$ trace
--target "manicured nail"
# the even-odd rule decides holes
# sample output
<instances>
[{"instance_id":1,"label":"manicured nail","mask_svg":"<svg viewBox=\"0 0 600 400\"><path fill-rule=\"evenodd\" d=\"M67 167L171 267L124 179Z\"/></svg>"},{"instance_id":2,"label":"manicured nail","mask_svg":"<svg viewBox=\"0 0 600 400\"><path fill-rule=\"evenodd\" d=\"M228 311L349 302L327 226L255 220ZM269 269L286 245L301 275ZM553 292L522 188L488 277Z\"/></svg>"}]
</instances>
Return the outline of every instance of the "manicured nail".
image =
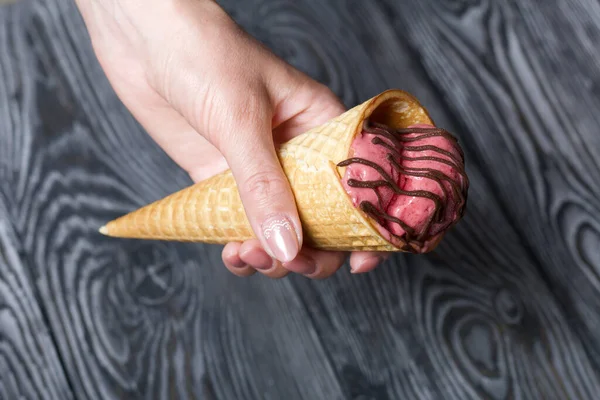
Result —
<instances>
[{"instance_id":1,"label":"manicured nail","mask_svg":"<svg viewBox=\"0 0 600 400\"><path fill-rule=\"evenodd\" d=\"M248 266L245 262L241 260L237 260L236 262L231 263L232 268L237 269L242 269L247 267Z\"/></svg>"},{"instance_id":2,"label":"manicured nail","mask_svg":"<svg viewBox=\"0 0 600 400\"><path fill-rule=\"evenodd\" d=\"M382 257L376 256L375 257L371 257L364 260L360 265L355 268L351 268L350 272L354 274L357 273L361 273L369 271L373 269L379 264L383 261Z\"/></svg>"},{"instance_id":3,"label":"manicured nail","mask_svg":"<svg viewBox=\"0 0 600 400\"><path fill-rule=\"evenodd\" d=\"M278 216L268 219L262 226L262 231L268 247L268 252L275 258L282 262L288 262L294 259L298 253L299 249L298 236L291 221L285 217Z\"/></svg>"},{"instance_id":4,"label":"manicured nail","mask_svg":"<svg viewBox=\"0 0 600 400\"><path fill-rule=\"evenodd\" d=\"M265 260L264 262L261 262L256 265L254 265L255 269L260 270L266 271L269 270L274 267L276 261L273 259L269 257L269 260Z\"/></svg>"},{"instance_id":5,"label":"manicured nail","mask_svg":"<svg viewBox=\"0 0 600 400\"><path fill-rule=\"evenodd\" d=\"M258 270L267 271L274 267L276 261L265 251L262 249L254 249L251 254L246 254L247 259L252 267Z\"/></svg>"}]
</instances>

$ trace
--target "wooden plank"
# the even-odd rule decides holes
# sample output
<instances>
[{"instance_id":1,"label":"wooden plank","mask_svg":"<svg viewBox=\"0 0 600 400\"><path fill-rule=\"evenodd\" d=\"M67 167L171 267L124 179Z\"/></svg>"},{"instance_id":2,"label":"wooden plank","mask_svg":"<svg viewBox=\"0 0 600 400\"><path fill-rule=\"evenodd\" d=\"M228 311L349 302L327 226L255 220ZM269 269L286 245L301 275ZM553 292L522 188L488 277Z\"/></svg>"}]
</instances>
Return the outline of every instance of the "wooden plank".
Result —
<instances>
[{"instance_id":1,"label":"wooden plank","mask_svg":"<svg viewBox=\"0 0 600 400\"><path fill-rule=\"evenodd\" d=\"M17 220L15 190L19 173L17 160L24 154L22 145L28 132L28 112L34 111L31 106L23 108L23 104L31 104L31 92L19 85L23 77L26 81L31 78L23 67L27 64L28 54L22 43L22 39L10 12L6 9L0 9L0 399L73 399L69 383L61 364L60 355L55 345L53 332L49 330L43 308L39 303L40 298L35 287L35 278L29 260L29 255L24 250L19 236L13 227Z\"/></svg>"},{"instance_id":2,"label":"wooden plank","mask_svg":"<svg viewBox=\"0 0 600 400\"><path fill-rule=\"evenodd\" d=\"M23 254L19 254L19 245L8 223L8 214L5 207L0 206L0 369L0 399L36 399L44 398L69 399L73 398L69 383L62 368L60 357L55 345L53 335L48 328L33 285L28 266L23 260Z\"/></svg>"},{"instance_id":3,"label":"wooden plank","mask_svg":"<svg viewBox=\"0 0 600 400\"><path fill-rule=\"evenodd\" d=\"M439 6L434 2L411 2L395 15L403 28L398 32L408 36L419 52L427 71L460 121L467 137L467 149L471 167L484 175L481 181L476 176L470 195L470 215L456 232L480 232L476 236L481 254L471 248L470 253L486 261L490 276L510 268L517 274L517 292L511 295L529 308L536 309L532 328L543 334L545 343L537 340L528 344L544 349L545 355L538 359L533 357L513 372L512 380L517 381L528 375L549 382L539 389L542 394L523 396L527 398L586 398L598 392L597 360L598 338L592 327L597 327L598 288L596 275L600 265L598 257L598 185L591 183L600 181L597 159L598 151L597 118L587 105L599 101L586 86L597 81L597 63L591 62L590 43L599 43L594 33L598 30L597 3L589 2L576 6L541 6L536 2L476 2L463 7ZM487 220L494 232L485 234L480 222ZM489 251L505 253L502 258L488 255ZM589 27L585 35L581 33L581 26ZM461 276L468 276L467 271L460 269ZM489 221L490 216L503 218ZM556 373L561 379L551 378Z\"/></svg>"},{"instance_id":4,"label":"wooden plank","mask_svg":"<svg viewBox=\"0 0 600 400\"><path fill-rule=\"evenodd\" d=\"M7 399L63 398L68 399L73 398L68 382L61 365L60 356L56 350L52 333L48 330L43 313L39 305L27 264L22 260L23 255L18 253L19 245L8 223L8 214L5 207L0 206L0 369L0 398Z\"/></svg>"}]
</instances>

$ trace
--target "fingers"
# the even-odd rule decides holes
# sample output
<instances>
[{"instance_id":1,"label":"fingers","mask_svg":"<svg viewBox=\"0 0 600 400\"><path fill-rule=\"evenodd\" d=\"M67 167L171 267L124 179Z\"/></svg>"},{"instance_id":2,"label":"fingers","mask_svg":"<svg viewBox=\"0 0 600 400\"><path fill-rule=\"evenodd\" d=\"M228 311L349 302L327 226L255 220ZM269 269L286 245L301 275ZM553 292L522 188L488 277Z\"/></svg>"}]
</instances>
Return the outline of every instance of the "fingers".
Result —
<instances>
[{"instance_id":1,"label":"fingers","mask_svg":"<svg viewBox=\"0 0 600 400\"><path fill-rule=\"evenodd\" d=\"M273 278L280 278L285 276L290 272L305 276L312 279L323 279L332 276L343 264L347 256L344 252L323 251L305 247L300 252L294 260L283 264L273 259L263 250L259 241L254 239L242 243L230 243L223 249L223 260L227 268L233 273L239 276L251 276L256 270L267 276ZM392 255L388 252L355 252L350 255L351 273L365 273L373 270L384 262Z\"/></svg>"},{"instance_id":2,"label":"fingers","mask_svg":"<svg viewBox=\"0 0 600 400\"><path fill-rule=\"evenodd\" d=\"M287 179L282 169L275 151L271 129L271 118L272 112L269 108L269 103L266 93L264 98L256 93L242 105L233 109L230 115L231 119L221 125L229 127L218 141L219 148L225 157L233 173L246 214L258 240L268 254L281 262L289 262L296 257L302 245L302 232L294 197Z\"/></svg>"},{"instance_id":3,"label":"fingers","mask_svg":"<svg viewBox=\"0 0 600 400\"><path fill-rule=\"evenodd\" d=\"M350 265L352 273L365 273L373 270L391 256L391 253L387 252L354 252L350 258Z\"/></svg>"},{"instance_id":4,"label":"fingers","mask_svg":"<svg viewBox=\"0 0 600 400\"><path fill-rule=\"evenodd\" d=\"M240 258L249 265L253 267L261 273L271 278L281 278L287 275L288 271L282 267L281 263L268 255L263 249L259 241L255 239L249 240L243 243L240 248L239 253Z\"/></svg>"},{"instance_id":5,"label":"fingers","mask_svg":"<svg viewBox=\"0 0 600 400\"><path fill-rule=\"evenodd\" d=\"M246 277L254 274L256 270L247 264L240 258L239 253L239 248L241 247L241 243L234 242L226 245L222 252L222 259L224 264L229 271L238 276L242 277Z\"/></svg>"},{"instance_id":6,"label":"fingers","mask_svg":"<svg viewBox=\"0 0 600 400\"><path fill-rule=\"evenodd\" d=\"M284 96L279 95L278 87L273 91L272 96L275 100L273 124L275 137L281 142L285 142L298 135L303 133L340 115L345 111L345 107L333 92L327 87L296 71L290 73L298 76L294 76L298 88L289 92Z\"/></svg>"},{"instance_id":7,"label":"fingers","mask_svg":"<svg viewBox=\"0 0 600 400\"><path fill-rule=\"evenodd\" d=\"M314 256L307 254L306 249L303 249L294 260L283 264L283 266L285 269L300 275L310 276L314 274L317 270L317 261Z\"/></svg>"},{"instance_id":8,"label":"fingers","mask_svg":"<svg viewBox=\"0 0 600 400\"><path fill-rule=\"evenodd\" d=\"M284 267L288 270L305 276L314 279L324 279L334 274L339 269L346 259L346 253L329 251L323 251L305 247L300 253L297 258L290 262L284 263Z\"/></svg>"},{"instance_id":9,"label":"fingers","mask_svg":"<svg viewBox=\"0 0 600 400\"><path fill-rule=\"evenodd\" d=\"M290 262L283 264L272 258L263 250L259 241L254 239L241 243L230 243L225 246L222 256L225 266L233 273L239 276L249 276L256 271L271 278L281 278L292 272L302 275L312 279L321 279L326 278L334 274L343 264L346 258L346 253L340 252L321 251L309 248L303 248L297 257Z\"/></svg>"},{"instance_id":10,"label":"fingers","mask_svg":"<svg viewBox=\"0 0 600 400\"><path fill-rule=\"evenodd\" d=\"M235 242L227 244L223 249L222 256L223 261L228 270L238 276L249 276L253 274L257 271L271 278L280 278L286 276L289 271L282 267L281 263L271 258L262 248L258 240L255 239L240 243Z\"/></svg>"},{"instance_id":11,"label":"fingers","mask_svg":"<svg viewBox=\"0 0 600 400\"><path fill-rule=\"evenodd\" d=\"M142 94L132 97L132 90L122 96L123 102L159 146L181 167L186 170L194 181L198 182L228 169L228 165L219 151L205 138L197 133L195 129L174 109L160 96L146 87L147 91L143 93L144 103L140 103L138 99Z\"/></svg>"}]
</instances>

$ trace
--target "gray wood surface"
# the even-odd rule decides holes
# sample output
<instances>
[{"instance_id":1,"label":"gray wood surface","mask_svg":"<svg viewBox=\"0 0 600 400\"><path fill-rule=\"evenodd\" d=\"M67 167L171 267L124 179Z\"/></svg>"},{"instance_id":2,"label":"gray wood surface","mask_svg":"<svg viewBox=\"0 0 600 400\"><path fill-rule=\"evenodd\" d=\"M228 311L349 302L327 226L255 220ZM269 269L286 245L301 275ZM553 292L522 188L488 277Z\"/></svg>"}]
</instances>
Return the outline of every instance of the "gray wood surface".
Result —
<instances>
[{"instance_id":1,"label":"gray wood surface","mask_svg":"<svg viewBox=\"0 0 600 400\"><path fill-rule=\"evenodd\" d=\"M471 0L326 0L227 0L221 2L244 28L294 65L330 86L350 107L391 86L408 90L423 100L438 124L458 134L465 149L471 183L468 214L432 255L398 255L370 275L352 276L345 267L331 279L317 282L295 276L276 281L258 276L242 280L231 275L221 265L218 246L108 239L96 233L100 223L186 186L190 181L147 136L117 99L96 61L76 7L68 0L37 0L0 7L0 399L8 399L344 399L599 399L600 395L600 109L600 3L592 0Z\"/></svg>"}]
</instances>

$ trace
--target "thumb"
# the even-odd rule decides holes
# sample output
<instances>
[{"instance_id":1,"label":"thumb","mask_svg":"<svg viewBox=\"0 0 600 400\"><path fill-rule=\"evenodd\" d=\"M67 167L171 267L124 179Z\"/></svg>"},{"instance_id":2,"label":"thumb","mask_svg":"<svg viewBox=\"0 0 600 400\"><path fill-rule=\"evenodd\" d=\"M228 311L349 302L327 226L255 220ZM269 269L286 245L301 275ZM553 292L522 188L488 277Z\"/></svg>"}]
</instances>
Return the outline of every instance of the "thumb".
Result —
<instances>
[{"instance_id":1,"label":"thumb","mask_svg":"<svg viewBox=\"0 0 600 400\"><path fill-rule=\"evenodd\" d=\"M244 116L235 118L227 124L230 128L228 133L219 144L219 149L226 159L236 181L242 202L251 225L256 235L266 252L281 262L288 262L295 259L302 245L302 231L295 200L288 181L283 171L274 146L271 123L272 116L266 100L264 106L245 108ZM257 112L247 113L251 108L259 108Z\"/></svg>"}]
</instances>

